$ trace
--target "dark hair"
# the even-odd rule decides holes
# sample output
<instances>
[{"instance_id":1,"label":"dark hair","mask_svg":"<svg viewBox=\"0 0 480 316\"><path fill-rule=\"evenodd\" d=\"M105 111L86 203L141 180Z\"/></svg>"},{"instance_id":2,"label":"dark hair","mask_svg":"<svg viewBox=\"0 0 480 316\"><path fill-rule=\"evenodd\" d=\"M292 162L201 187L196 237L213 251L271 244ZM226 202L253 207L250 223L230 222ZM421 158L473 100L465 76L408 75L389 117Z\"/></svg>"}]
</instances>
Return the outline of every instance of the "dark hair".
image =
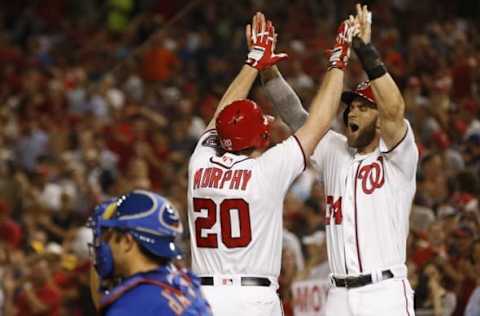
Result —
<instances>
[{"instance_id":1,"label":"dark hair","mask_svg":"<svg viewBox=\"0 0 480 316\"><path fill-rule=\"evenodd\" d=\"M415 307L421 308L427 302L429 297L431 293L429 286L429 277L425 271L427 267L431 265L435 267L439 273L440 277L440 284L443 288L448 289L447 285L445 281L444 275L437 265L435 264L434 260L428 260L423 266L419 273L417 285L415 289L414 303Z\"/></svg>"}]
</instances>

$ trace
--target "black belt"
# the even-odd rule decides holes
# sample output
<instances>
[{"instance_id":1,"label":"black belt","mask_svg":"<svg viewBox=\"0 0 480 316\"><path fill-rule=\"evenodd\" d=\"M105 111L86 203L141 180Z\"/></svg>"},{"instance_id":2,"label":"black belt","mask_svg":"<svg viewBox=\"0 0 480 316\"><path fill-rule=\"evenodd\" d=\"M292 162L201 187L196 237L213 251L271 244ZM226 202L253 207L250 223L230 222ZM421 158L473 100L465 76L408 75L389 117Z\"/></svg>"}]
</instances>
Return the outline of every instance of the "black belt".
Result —
<instances>
[{"instance_id":1,"label":"black belt","mask_svg":"<svg viewBox=\"0 0 480 316\"><path fill-rule=\"evenodd\" d=\"M360 287L373 283L373 280L371 274L367 274L369 275L363 275L356 277L351 277L343 278L333 277L333 279L335 286L340 287L351 288L355 288ZM393 278L394 276L391 270L384 270L386 271L382 271L382 280Z\"/></svg>"},{"instance_id":2,"label":"black belt","mask_svg":"<svg viewBox=\"0 0 480 316\"><path fill-rule=\"evenodd\" d=\"M241 277L241 286L263 286L267 287L271 285L271 281L267 278L255 277ZM201 285L208 286L213 286L214 284L214 278L212 277L200 277ZM225 278L226 281L229 278Z\"/></svg>"}]
</instances>

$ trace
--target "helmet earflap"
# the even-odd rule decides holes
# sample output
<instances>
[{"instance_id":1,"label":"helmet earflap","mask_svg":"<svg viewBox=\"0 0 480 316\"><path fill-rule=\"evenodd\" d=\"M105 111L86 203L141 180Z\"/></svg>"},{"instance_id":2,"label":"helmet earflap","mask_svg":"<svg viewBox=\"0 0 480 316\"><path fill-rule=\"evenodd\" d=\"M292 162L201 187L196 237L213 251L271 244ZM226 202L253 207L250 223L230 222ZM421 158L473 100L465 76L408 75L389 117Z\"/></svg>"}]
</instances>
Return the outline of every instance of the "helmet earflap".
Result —
<instances>
[{"instance_id":1,"label":"helmet earflap","mask_svg":"<svg viewBox=\"0 0 480 316\"><path fill-rule=\"evenodd\" d=\"M94 266L97 272L102 279L106 279L110 278L114 276L114 264L113 255L110 247L105 241L101 241L99 245L95 247L95 261Z\"/></svg>"},{"instance_id":2,"label":"helmet earflap","mask_svg":"<svg viewBox=\"0 0 480 316\"><path fill-rule=\"evenodd\" d=\"M111 249L107 242L102 239L102 230L104 227L103 222L105 221L103 217L108 218L114 216L116 204L116 199L114 198L102 203L95 208L94 213L90 219L88 225L93 230L93 245L91 245L93 253L92 259L94 268L102 279L107 279L113 277L114 273L114 263L113 254Z\"/></svg>"}]
</instances>

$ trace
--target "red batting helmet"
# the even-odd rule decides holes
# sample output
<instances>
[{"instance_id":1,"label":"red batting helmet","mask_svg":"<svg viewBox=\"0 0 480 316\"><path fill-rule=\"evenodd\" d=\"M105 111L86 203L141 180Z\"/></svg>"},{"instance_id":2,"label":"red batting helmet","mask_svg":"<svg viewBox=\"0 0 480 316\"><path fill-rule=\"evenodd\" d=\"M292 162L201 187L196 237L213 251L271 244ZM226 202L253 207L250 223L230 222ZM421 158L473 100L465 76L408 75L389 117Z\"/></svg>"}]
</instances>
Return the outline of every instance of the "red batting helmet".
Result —
<instances>
[{"instance_id":1,"label":"red batting helmet","mask_svg":"<svg viewBox=\"0 0 480 316\"><path fill-rule=\"evenodd\" d=\"M342 102L344 102L347 106L343 114L343 119L345 124L347 124L348 118L348 114L350 110L350 105L353 100L357 97L359 97L367 101L376 108L376 103L373 92L370 85L370 81L365 81L358 84L356 88L352 91L346 91L342 93L341 98Z\"/></svg>"},{"instance_id":2,"label":"red batting helmet","mask_svg":"<svg viewBox=\"0 0 480 316\"><path fill-rule=\"evenodd\" d=\"M270 126L268 117L264 114L260 107L254 102L247 99L234 101L224 108L219 114L216 120L216 127L222 148L227 151L234 152L250 148L263 148L269 145L270 137Z\"/></svg>"}]
</instances>

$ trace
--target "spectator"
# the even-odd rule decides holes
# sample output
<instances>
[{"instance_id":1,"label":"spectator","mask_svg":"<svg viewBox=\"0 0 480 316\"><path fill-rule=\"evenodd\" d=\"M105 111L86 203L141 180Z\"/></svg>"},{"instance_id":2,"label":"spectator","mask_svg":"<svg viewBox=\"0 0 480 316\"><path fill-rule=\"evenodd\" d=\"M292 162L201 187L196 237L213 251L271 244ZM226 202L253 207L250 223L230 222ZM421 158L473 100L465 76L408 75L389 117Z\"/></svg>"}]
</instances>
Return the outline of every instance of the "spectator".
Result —
<instances>
[{"instance_id":1,"label":"spectator","mask_svg":"<svg viewBox=\"0 0 480 316\"><path fill-rule=\"evenodd\" d=\"M282 253L282 261L281 270L279 278L279 295L283 306L284 312L286 316L293 316L293 305L291 289L292 284L298 271L298 267L296 266L296 262L294 253L289 247L284 247Z\"/></svg>"},{"instance_id":2,"label":"spectator","mask_svg":"<svg viewBox=\"0 0 480 316\"><path fill-rule=\"evenodd\" d=\"M457 305L453 315L463 315L468 300L475 286L475 280L471 273L470 255L472 239L474 238L474 234L470 228L461 226L454 231L454 238L450 244L449 257L446 261L439 257L438 256L436 262L440 270L444 273L446 278L451 282L453 291L455 291L457 299Z\"/></svg>"},{"instance_id":3,"label":"spectator","mask_svg":"<svg viewBox=\"0 0 480 316\"><path fill-rule=\"evenodd\" d=\"M54 283L52 278L51 271L45 258L40 257L32 263L30 271L25 280L21 285L21 289L16 298L17 316L38 315L60 316L61 306L61 299L62 299L60 291Z\"/></svg>"},{"instance_id":4,"label":"spectator","mask_svg":"<svg viewBox=\"0 0 480 316\"><path fill-rule=\"evenodd\" d=\"M465 316L474 316L480 314L480 241L478 238L472 245L472 250L471 254L472 254L473 272L476 276L476 287L469 300L465 310Z\"/></svg>"},{"instance_id":5,"label":"spectator","mask_svg":"<svg viewBox=\"0 0 480 316\"><path fill-rule=\"evenodd\" d=\"M328 275L330 274L330 269L328 263L327 248L325 235L325 231L317 231L313 234L308 236L303 237L303 243L306 247L307 259L305 266L305 269L298 271L300 272L296 277L300 279L315 278L324 280L328 279Z\"/></svg>"},{"instance_id":6,"label":"spectator","mask_svg":"<svg viewBox=\"0 0 480 316\"><path fill-rule=\"evenodd\" d=\"M20 226L13 220L9 216L10 211L8 206L4 201L0 200L0 241L4 242L10 249L14 248L18 248L21 244L22 240L22 230Z\"/></svg>"},{"instance_id":7,"label":"spectator","mask_svg":"<svg viewBox=\"0 0 480 316\"><path fill-rule=\"evenodd\" d=\"M456 297L454 293L445 290L443 277L435 265L431 263L425 265L423 272L421 272L417 283L415 299L415 307L419 315L446 316L452 315L456 305Z\"/></svg>"}]
</instances>

